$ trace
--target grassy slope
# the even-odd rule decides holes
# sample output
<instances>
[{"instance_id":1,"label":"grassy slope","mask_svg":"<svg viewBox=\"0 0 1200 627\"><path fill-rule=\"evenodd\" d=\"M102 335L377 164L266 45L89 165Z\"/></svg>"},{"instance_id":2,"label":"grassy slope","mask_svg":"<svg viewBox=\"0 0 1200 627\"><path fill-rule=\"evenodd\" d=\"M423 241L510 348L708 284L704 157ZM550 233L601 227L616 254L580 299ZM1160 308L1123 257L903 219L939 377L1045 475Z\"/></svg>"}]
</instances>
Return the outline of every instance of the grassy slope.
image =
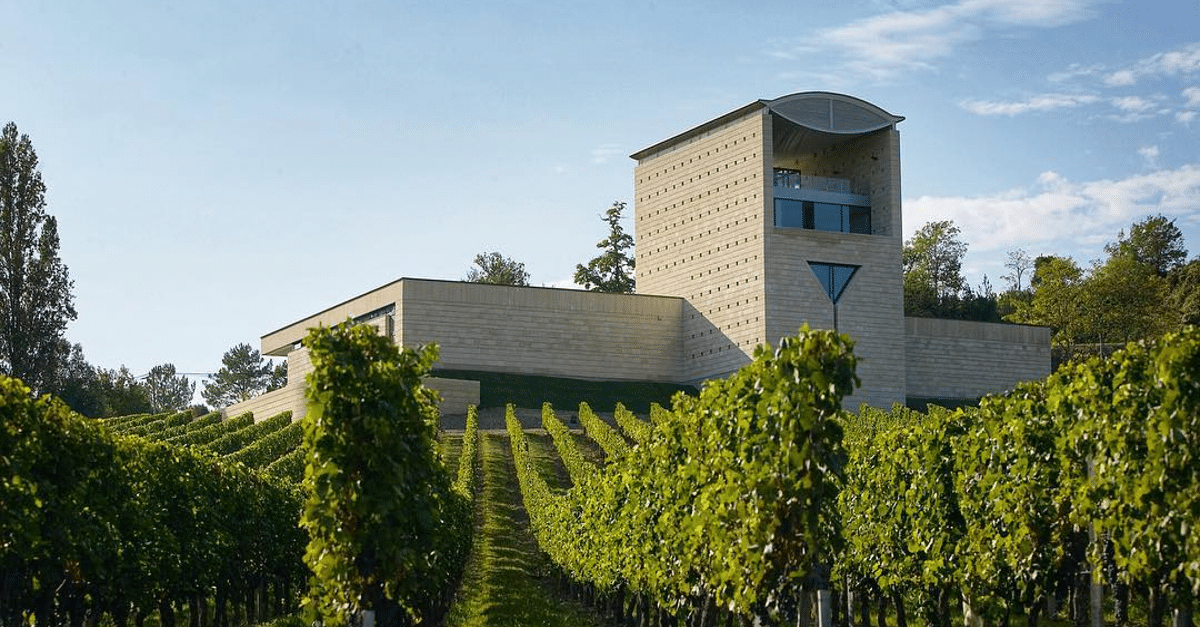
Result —
<instances>
[{"instance_id":1,"label":"grassy slope","mask_svg":"<svg viewBox=\"0 0 1200 627\"><path fill-rule=\"evenodd\" d=\"M481 432L482 486L476 502L478 516L474 544L458 599L450 611L445 625L453 627L540 625L551 626L599 626L604 625L593 612L559 595L547 575L549 567L529 529L519 490L507 435Z\"/></svg>"}]
</instances>

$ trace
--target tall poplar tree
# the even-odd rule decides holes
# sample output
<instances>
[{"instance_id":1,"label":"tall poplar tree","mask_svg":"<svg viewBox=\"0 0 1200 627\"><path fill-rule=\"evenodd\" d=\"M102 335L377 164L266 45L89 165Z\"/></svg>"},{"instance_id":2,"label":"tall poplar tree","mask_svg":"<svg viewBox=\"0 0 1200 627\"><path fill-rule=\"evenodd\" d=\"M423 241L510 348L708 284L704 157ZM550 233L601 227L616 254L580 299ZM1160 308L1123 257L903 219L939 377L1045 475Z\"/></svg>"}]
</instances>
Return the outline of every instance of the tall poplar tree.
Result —
<instances>
[{"instance_id":1,"label":"tall poplar tree","mask_svg":"<svg viewBox=\"0 0 1200 627\"><path fill-rule=\"evenodd\" d=\"M72 293L73 283L69 278L67 268L58 256L59 240L56 219L45 211L45 187L38 169L38 159L28 135L18 135L16 124L9 122L0 134L0 372L21 379L35 392L44 392L52 385L59 362L67 357L62 351L66 323L76 318Z\"/></svg>"}]
</instances>

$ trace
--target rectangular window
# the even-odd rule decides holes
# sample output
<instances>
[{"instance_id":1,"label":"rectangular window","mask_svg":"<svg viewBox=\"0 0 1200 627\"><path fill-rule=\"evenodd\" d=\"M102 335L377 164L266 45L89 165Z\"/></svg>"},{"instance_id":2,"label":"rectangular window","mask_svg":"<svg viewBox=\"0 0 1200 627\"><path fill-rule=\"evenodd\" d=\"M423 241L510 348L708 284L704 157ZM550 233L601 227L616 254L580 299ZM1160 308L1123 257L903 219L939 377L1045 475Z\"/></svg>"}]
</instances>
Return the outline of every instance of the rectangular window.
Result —
<instances>
[{"instance_id":1,"label":"rectangular window","mask_svg":"<svg viewBox=\"0 0 1200 627\"><path fill-rule=\"evenodd\" d=\"M870 215L870 208L852 205L838 204L781 198L775 198L774 203L774 223L775 227L798 228L835 232L867 234L871 234Z\"/></svg>"}]
</instances>

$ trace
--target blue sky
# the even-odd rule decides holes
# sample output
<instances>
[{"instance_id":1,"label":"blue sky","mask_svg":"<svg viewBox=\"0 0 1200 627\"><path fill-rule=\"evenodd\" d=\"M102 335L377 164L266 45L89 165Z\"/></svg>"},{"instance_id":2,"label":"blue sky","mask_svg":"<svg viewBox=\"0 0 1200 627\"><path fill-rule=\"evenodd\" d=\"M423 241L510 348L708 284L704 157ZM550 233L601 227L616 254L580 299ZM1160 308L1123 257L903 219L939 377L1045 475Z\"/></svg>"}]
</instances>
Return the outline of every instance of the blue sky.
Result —
<instances>
[{"instance_id":1,"label":"blue sky","mask_svg":"<svg viewBox=\"0 0 1200 627\"><path fill-rule=\"evenodd\" d=\"M535 285L565 285L606 234L600 217L614 200L631 201L633 161L626 155L755 100L810 90L847 92L900 116L905 236L930 220L954 219L969 246L964 270L974 285L986 274L998 288L1007 250L1071 255L1085 265L1132 222L1159 211L1178 220L1194 256L1200 247L1200 3L1067 0L859 1L770 4L744 2L152 2L58 3L0 0L5 35L0 41L0 123L13 120L33 141L48 188L48 210L60 220L61 255L71 270L79 318L67 332L96 366L127 365L139 375L166 361L186 372L215 372L224 351L316 311L402 276L461 279L477 252L497 250L525 263Z\"/></svg>"}]
</instances>

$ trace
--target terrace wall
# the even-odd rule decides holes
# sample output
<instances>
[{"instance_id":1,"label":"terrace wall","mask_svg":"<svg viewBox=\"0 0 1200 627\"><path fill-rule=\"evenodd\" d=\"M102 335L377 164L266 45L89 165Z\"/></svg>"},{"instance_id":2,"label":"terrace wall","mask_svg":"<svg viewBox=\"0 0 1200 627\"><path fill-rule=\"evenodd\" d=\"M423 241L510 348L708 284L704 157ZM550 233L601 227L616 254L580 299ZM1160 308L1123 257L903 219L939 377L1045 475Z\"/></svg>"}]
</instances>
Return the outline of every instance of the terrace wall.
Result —
<instances>
[{"instance_id":1,"label":"terrace wall","mask_svg":"<svg viewBox=\"0 0 1200 627\"><path fill-rule=\"evenodd\" d=\"M1044 327L907 317L905 321L905 352L906 392L908 397L946 399L973 399L1011 389L1019 382L1043 379L1051 373L1050 328Z\"/></svg>"}]
</instances>

